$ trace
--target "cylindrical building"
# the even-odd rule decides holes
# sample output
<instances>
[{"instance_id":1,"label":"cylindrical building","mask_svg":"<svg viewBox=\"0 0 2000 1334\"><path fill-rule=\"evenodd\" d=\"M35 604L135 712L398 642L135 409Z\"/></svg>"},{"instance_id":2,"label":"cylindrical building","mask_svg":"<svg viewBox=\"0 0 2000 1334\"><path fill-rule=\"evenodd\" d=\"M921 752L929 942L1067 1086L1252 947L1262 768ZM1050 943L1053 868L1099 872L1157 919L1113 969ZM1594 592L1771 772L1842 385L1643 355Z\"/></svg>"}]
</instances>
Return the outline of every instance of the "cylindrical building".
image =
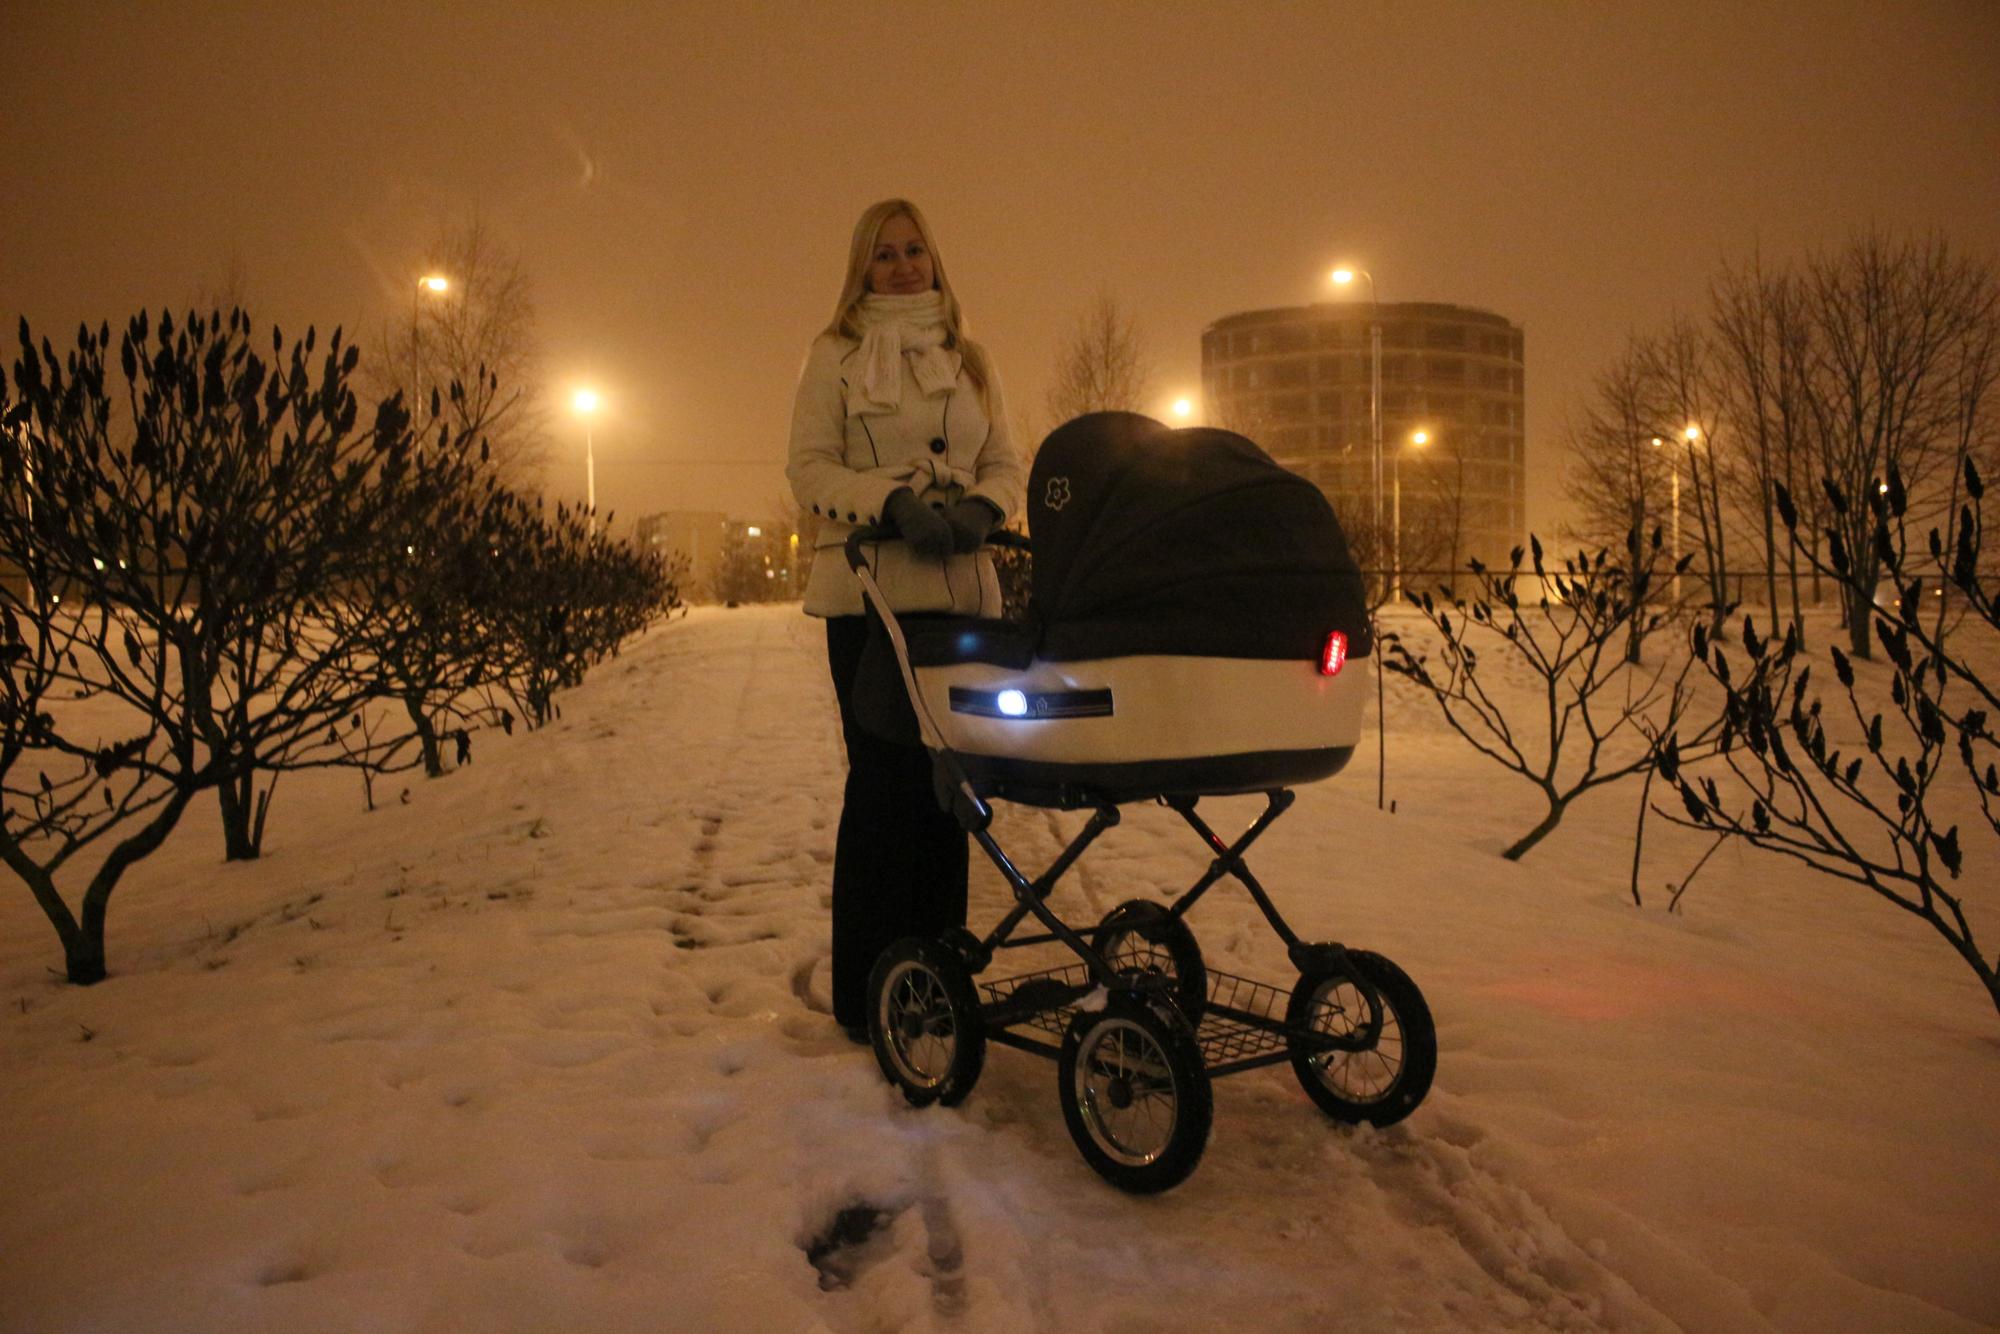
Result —
<instances>
[{"instance_id":1,"label":"cylindrical building","mask_svg":"<svg viewBox=\"0 0 2000 1334\"><path fill-rule=\"evenodd\" d=\"M1248 311L1219 319L1202 333L1202 364L1206 415L1211 423L1249 435L1283 464L1310 478L1330 497L1365 565L1386 569L1396 540L1392 520L1394 492L1400 489L1402 569L1412 578L1457 573L1471 556L1504 567L1509 549L1525 539L1523 330L1500 315L1459 306L1429 303L1342 303ZM1381 332L1382 533L1374 540L1370 417L1371 327Z\"/></svg>"}]
</instances>

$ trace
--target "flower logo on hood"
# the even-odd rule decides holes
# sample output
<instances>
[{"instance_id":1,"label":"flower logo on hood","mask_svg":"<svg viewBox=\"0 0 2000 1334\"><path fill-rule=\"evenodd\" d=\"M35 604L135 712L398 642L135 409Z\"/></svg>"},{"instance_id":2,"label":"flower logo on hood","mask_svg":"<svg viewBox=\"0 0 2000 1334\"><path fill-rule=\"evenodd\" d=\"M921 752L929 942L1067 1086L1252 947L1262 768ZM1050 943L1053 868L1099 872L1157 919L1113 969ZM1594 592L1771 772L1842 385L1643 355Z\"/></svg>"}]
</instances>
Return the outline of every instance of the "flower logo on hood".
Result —
<instances>
[{"instance_id":1,"label":"flower logo on hood","mask_svg":"<svg viewBox=\"0 0 2000 1334\"><path fill-rule=\"evenodd\" d=\"M1069 479L1065 476L1055 476L1048 480L1044 503L1050 510L1059 511L1064 508L1071 498Z\"/></svg>"}]
</instances>

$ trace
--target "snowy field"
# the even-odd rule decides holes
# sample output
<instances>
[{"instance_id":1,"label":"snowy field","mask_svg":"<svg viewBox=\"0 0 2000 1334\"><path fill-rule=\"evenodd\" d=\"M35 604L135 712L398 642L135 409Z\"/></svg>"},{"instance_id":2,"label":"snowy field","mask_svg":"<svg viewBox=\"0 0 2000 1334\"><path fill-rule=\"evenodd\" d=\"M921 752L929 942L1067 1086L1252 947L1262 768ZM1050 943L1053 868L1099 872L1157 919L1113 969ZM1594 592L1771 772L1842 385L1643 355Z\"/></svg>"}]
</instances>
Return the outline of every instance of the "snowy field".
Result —
<instances>
[{"instance_id":1,"label":"snowy field","mask_svg":"<svg viewBox=\"0 0 2000 1334\"><path fill-rule=\"evenodd\" d=\"M1307 790L1250 859L1300 932L1384 951L1423 986L1440 1027L1437 1085L1410 1120L1387 1131L1338 1129L1319 1115L1284 1066L1218 1081L1214 1141L1191 1181L1162 1198L1124 1197L1085 1167L1063 1127L1051 1062L993 1047L980 1086L958 1109L911 1111L827 1016L825 900L843 762L818 624L780 607L701 611L647 635L562 699L564 718L537 734L479 736L472 765L364 815L355 775L286 778L261 863L225 865L210 798L112 900L109 982L83 991L59 984L55 937L17 881L0 881L0 1326L8 1330L1655 1330L1942 1331L2000 1327L2000 1020L1966 968L1929 929L1876 899L1755 851L1724 848L1670 917L1664 901L1708 839L1651 823L1640 910L1627 896L1636 784L1589 798L1519 866L1496 853L1535 818L1532 796L1443 730L1427 704L1390 682L1389 815L1376 811L1373 733L1347 774ZM1080 922L1135 894L1166 898L1200 874L1203 850L1168 811L1133 806L1057 893L1058 908ZM1211 965L1289 987L1282 949L1240 888L1225 882L1190 917ZM996 831L1015 859L1037 870L1083 817L1005 808ZM975 855L973 926L988 927L1008 901L999 877ZM860 1205L876 1211L873 1235L825 1247L833 1218ZM2000 933L1991 884L1972 894L1989 953ZM1208 802L1230 833L1258 802Z\"/></svg>"}]
</instances>

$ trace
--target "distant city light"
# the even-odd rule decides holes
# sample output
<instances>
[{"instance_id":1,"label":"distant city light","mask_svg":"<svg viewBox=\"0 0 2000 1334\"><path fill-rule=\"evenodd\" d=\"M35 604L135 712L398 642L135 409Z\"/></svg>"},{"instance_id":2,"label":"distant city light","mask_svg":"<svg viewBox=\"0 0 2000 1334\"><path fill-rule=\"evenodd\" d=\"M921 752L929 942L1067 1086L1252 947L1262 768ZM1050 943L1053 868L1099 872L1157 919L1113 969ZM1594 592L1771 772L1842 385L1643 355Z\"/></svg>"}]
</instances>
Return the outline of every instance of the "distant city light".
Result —
<instances>
[{"instance_id":1,"label":"distant city light","mask_svg":"<svg viewBox=\"0 0 2000 1334\"><path fill-rule=\"evenodd\" d=\"M757 526L749 526L745 529L748 537L759 537L763 534L761 528Z\"/></svg>"},{"instance_id":2,"label":"distant city light","mask_svg":"<svg viewBox=\"0 0 2000 1334\"><path fill-rule=\"evenodd\" d=\"M423 277L419 282L422 287L435 294L442 294L449 290L450 284L448 279L442 275L431 274Z\"/></svg>"}]
</instances>

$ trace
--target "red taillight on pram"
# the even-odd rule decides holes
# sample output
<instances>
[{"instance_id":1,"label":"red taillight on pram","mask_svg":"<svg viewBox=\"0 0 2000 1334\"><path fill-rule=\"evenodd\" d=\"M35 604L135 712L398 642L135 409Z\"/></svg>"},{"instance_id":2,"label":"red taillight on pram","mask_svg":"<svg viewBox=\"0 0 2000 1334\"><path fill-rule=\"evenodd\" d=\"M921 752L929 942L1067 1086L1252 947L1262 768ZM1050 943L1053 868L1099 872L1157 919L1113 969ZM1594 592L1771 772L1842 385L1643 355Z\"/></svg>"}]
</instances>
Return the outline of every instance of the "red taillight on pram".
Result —
<instances>
[{"instance_id":1,"label":"red taillight on pram","mask_svg":"<svg viewBox=\"0 0 2000 1334\"><path fill-rule=\"evenodd\" d=\"M1320 658L1319 669L1321 674L1329 677L1337 675L1341 670L1346 660L1348 651L1348 639L1344 632L1336 630L1329 633Z\"/></svg>"}]
</instances>

